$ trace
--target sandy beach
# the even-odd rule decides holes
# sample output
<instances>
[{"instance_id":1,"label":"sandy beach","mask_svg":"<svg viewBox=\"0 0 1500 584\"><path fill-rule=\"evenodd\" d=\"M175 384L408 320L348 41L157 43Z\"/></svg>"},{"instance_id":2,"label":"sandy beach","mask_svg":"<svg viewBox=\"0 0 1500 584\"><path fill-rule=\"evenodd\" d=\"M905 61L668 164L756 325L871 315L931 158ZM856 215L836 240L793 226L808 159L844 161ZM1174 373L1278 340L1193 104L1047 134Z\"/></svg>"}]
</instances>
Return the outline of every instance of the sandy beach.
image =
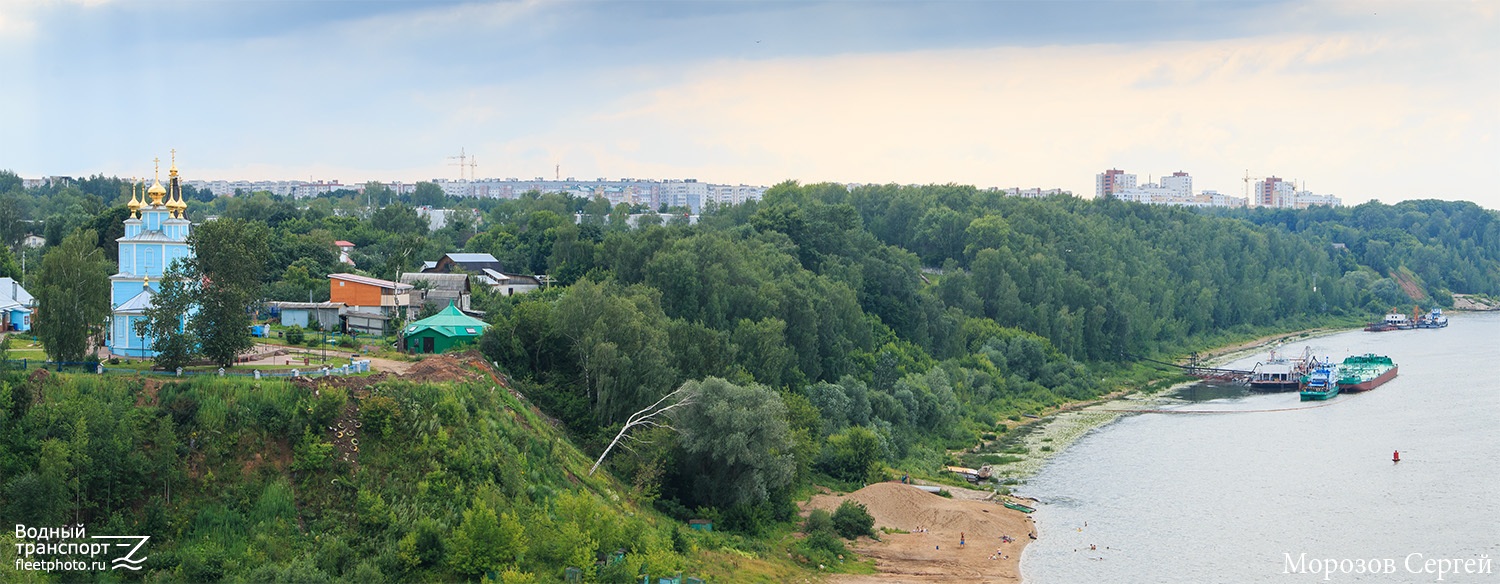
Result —
<instances>
[{"instance_id":1,"label":"sandy beach","mask_svg":"<svg viewBox=\"0 0 1500 584\"><path fill-rule=\"evenodd\" d=\"M816 495L807 504L805 508L833 510L845 500L854 500L864 504L873 518L876 532L886 527L907 533L882 533L879 541L862 537L851 546L860 555L874 560L879 573L866 575L835 575L829 581L845 584L912 582L1020 583L1019 565L1021 554L1034 528L1029 516L986 499L988 492L946 487L954 496L951 500L898 482L875 483L853 493ZM1011 538L1011 542L1002 541L1002 535Z\"/></svg>"}]
</instances>

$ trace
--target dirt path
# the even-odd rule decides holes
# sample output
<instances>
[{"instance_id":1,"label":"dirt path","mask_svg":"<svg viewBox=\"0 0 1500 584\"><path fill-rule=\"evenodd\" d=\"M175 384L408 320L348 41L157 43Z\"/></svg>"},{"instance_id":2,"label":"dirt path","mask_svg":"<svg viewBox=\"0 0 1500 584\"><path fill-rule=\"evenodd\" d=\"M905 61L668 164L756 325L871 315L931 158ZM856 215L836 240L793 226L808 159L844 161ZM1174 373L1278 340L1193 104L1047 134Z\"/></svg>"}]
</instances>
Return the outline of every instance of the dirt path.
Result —
<instances>
[{"instance_id":1,"label":"dirt path","mask_svg":"<svg viewBox=\"0 0 1500 584\"><path fill-rule=\"evenodd\" d=\"M879 574L833 576L828 581L844 584L887 584L896 582L1020 583L1019 565L1021 553L1033 529L1030 517L990 501L976 500L981 492L955 494L955 498L949 499L898 483L889 482L871 485L853 493L816 495L805 505L807 509L835 509L846 499L863 503L874 519L876 530L887 527L908 532L881 534L881 542L861 537L852 547L856 552L875 561ZM1010 542L1002 542L1001 535L1012 537Z\"/></svg>"}]
</instances>

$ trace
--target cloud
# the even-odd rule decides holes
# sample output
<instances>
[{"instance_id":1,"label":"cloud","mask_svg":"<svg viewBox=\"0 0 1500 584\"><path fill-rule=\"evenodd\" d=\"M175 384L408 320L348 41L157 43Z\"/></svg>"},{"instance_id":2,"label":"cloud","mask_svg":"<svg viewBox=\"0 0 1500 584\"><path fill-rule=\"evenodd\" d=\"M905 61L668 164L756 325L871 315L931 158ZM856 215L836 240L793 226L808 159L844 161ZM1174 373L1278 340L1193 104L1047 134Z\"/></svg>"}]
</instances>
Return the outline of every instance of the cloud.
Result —
<instances>
[{"instance_id":1,"label":"cloud","mask_svg":"<svg viewBox=\"0 0 1500 584\"><path fill-rule=\"evenodd\" d=\"M1344 35L1172 43L965 50L710 63L693 69L684 82L622 97L579 120L560 121L552 130L518 137L507 143L514 152L523 144L558 144L548 152L601 167L578 172L589 176L619 167L654 176L706 175L729 181L770 182L785 178L871 182L961 182L1000 186L1058 186L1089 195L1094 172L1117 165L1146 176L1183 169L1198 177L1198 186L1239 194L1243 172L1296 178L1353 200L1440 195L1477 197L1486 169L1499 153L1494 142L1496 84L1483 78L1416 87L1382 75L1368 62L1397 63L1432 58L1442 47L1411 54L1412 43L1396 38ZM632 137L629 150L579 136ZM1468 166L1468 172L1422 172ZM1484 66L1482 58L1470 64L1472 71Z\"/></svg>"}]
</instances>

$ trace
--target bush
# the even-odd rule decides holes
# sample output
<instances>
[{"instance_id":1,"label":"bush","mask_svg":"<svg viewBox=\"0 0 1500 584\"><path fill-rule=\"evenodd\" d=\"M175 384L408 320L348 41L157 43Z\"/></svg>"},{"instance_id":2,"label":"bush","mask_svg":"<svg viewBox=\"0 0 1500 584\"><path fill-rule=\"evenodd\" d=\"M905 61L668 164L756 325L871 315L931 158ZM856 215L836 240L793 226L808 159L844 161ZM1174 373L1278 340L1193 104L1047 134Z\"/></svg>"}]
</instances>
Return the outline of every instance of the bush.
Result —
<instances>
[{"instance_id":1,"label":"bush","mask_svg":"<svg viewBox=\"0 0 1500 584\"><path fill-rule=\"evenodd\" d=\"M810 534L821 531L831 533L835 532L831 515L828 511L821 509L814 509L803 523L803 534Z\"/></svg>"},{"instance_id":2,"label":"bush","mask_svg":"<svg viewBox=\"0 0 1500 584\"><path fill-rule=\"evenodd\" d=\"M873 525L873 517L868 513L867 509L863 504L850 500L845 500L833 514L831 518L833 526L837 533L847 539L854 539L860 536L874 536Z\"/></svg>"},{"instance_id":3,"label":"bush","mask_svg":"<svg viewBox=\"0 0 1500 584\"><path fill-rule=\"evenodd\" d=\"M804 565L812 566L821 565L836 565L840 560L840 556L847 553L847 548L834 534L824 531L819 531L809 535L794 545L794 551L804 559Z\"/></svg>"},{"instance_id":4,"label":"bush","mask_svg":"<svg viewBox=\"0 0 1500 584\"><path fill-rule=\"evenodd\" d=\"M285 331L285 338L288 343L293 345L302 344L305 340L305 336L302 327L294 325Z\"/></svg>"}]
</instances>

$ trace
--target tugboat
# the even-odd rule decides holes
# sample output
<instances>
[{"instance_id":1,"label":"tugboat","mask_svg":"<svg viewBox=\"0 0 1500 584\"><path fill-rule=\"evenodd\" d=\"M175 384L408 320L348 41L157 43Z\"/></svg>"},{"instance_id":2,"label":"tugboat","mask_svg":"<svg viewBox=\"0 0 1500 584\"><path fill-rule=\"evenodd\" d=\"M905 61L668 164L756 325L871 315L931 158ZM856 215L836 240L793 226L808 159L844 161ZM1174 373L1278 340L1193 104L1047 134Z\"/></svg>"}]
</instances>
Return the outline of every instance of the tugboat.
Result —
<instances>
[{"instance_id":1,"label":"tugboat","mask_svg":"<svg viewBox=\"0 0 1500 584\"><path fill-rule=\"evenodd\" d=\"M1333 363L1331 359L1326 359L1322 361L1315 361L1310 372L1302 379L1300 397L1301 401L1320 401L1329 399L1339 394L1340 388L1338 383L1340 368L1338 364Z\"/></svg>"},{"instance_id":2,"label":"tugboat","mask_svg":"<svg viewBox=\"0 0 1500 584\"><path fill-rule=\"evenodd\" d=\"M1448 324L1448 318L1445 316L1440 308L1434 308L1427 314L1419 317L1416 322L1416 328L1428 329L1431 328L1445 328Z\"/></svg>"},{"instance_id":3,"label":"tugboat","mask_svg":"<svg viewBox=\"0 0 1500 584\"><path fill-rule=\"evenodd\" d=\"M1360 392L1369 390L1379 386L1396 377L1398 368L1389 357L1371 354L1347 357L1340 367L1340 376L1336 384L1341 390L1351 392Z\"/></svg>"}]
</instances>

